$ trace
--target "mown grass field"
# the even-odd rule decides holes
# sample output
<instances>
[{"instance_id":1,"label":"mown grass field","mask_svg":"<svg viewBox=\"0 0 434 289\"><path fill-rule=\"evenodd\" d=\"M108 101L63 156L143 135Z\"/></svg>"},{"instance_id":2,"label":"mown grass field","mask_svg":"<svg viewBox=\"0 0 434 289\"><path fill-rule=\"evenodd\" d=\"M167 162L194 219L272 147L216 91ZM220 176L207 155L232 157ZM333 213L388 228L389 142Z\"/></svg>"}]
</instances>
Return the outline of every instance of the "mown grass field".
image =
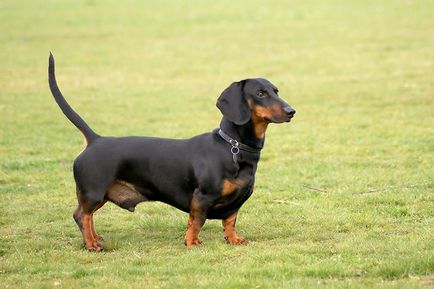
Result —
<instances>
[{"instance_id":1,"label":"mown grass field","mask_svg":"<svg viewBox=\"0 0 434 289\"><path fill-rule=\"evenodd\" d=\"M434 2L430 1L157 1L22 1L2 0L0 5L0 279L2 288L428 288L434 285L433 229L434 196ZM99 255L83 250L81 236L71 216L76 204L71 162L82 149L82 136L63 116L50 94L47 83L48 54L51 49L56 58L58 83L69 102L98 133L105 135L145 135L184 138L217 128L221 116L214 103L221 91L233 81L256 76L266 77L279 87L281 96L298 110L294 121L288 124L270 126L258 171L255 193L240 211L237 227L241 235L250 240L248 246L232 247L224 243L220 221L207 221L201 234L205 244L188 251L183 244L187 215L162 203L142 203L133 214L111 204L104 206L95 216L97 230L105 237L105 251Z\"/></svg>"}]
</instances>

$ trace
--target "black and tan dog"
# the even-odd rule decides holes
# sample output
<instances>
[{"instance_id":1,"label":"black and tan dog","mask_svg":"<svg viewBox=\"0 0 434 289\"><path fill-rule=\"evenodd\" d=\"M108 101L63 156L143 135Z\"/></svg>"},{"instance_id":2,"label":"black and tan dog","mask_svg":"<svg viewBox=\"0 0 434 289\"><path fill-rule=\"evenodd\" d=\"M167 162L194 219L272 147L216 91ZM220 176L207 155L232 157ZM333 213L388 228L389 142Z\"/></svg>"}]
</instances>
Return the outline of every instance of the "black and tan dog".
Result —
<instances>
[{"instance_id":1,"label":"black and tan dog","mask_svg":"<svg viewBox=\"0 0 434 289\"><path fill-rule=\"evenodd\" d=\"M199 232L206 219L221 219L224 227L224 238L231 244L245 244L246 240L238 236L235 230L235 223L239 209L252 194L257 165L264 142L265 133L269 123L278 123L289 122L296 112L279 97L277 88L267 80L262 78L248 79L233 83L223 91L217 101L217 106L223 114L219 129L187 139L178 140L149 137L105 137L97 135L68 104L56 84L53 55L49 56L49 83L52 94L65 115L83 134L87 143L85 148L74 161L73 168L78 204L73 216L82 233L85 245L88 250L97 251L103 250L100 242L102 238L96 233L93 222L93 214L108 201L132 212L138 203L146 201L161 201L190 214L184 243L188 248L201 243Z\"/></svg>"}]
</instances>

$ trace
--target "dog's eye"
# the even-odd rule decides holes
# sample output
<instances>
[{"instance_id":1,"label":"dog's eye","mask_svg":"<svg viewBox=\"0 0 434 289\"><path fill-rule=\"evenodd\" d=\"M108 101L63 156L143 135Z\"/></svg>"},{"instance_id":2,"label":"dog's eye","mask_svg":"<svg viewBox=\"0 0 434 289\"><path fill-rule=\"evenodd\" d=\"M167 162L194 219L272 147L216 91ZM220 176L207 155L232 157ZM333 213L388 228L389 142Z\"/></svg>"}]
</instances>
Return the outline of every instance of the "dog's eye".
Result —
<instances>
[{"instance_id":1,"label":"dog's eye","mask_svg":"<svg viewBox=\"0 0 434 289\"><path fill-rule=\"evenodd\" d=\"M279 91L278 89L274 89L274 91L277 95Z\"/></svg>"},{"instance_id":2,"label":"dog's eye","mask_svg":"<svg viewBox=\"0 0 434 289\"><path fill-rule=\"evenodd\" d=\"M264 98L265 97L265 93L263 91L259 91L257 94L258 97L260 98Z\"/></svg>"}]
</instances>

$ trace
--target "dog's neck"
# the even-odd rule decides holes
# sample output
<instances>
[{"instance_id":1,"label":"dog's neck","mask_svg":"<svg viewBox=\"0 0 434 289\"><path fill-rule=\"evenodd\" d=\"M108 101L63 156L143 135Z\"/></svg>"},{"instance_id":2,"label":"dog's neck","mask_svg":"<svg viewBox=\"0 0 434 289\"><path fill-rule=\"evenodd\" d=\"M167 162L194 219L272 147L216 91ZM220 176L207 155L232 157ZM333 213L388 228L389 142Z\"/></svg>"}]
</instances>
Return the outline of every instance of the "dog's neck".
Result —
<instances>
[{"instance_id":1,"label":"dog's neck","mask_svg":"<svg viewBox=\"0 0 434 289\"><path fill-rule=\"evenodd\" d=\"M246 124L242 125L237 125L224 117L223 117L220 124L220 128L227 134L236 140L253 148L263 149L265 138L266 123L264 126L263 131L263 137L257 137L257 125L251 118Z\"/></svg>"}]
</instances>

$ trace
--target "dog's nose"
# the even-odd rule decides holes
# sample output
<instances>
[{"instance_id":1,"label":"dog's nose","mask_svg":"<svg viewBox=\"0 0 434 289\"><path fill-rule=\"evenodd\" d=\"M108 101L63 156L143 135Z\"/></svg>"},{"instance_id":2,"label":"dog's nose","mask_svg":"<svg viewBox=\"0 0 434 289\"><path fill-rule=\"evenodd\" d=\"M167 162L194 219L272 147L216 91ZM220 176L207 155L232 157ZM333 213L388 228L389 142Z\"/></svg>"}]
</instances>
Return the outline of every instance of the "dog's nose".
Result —
<instances>
[{"instance_id":1,"label":"dog's nose","mask_svg":"<svg viewBox=\"0 0 434 289\"><path fill-rule=\"evenodd\" d=\"M295 110L290 107L285 107L284 110L289 117L293 117L296 112Z\"/></svg>"}]
</instances>

